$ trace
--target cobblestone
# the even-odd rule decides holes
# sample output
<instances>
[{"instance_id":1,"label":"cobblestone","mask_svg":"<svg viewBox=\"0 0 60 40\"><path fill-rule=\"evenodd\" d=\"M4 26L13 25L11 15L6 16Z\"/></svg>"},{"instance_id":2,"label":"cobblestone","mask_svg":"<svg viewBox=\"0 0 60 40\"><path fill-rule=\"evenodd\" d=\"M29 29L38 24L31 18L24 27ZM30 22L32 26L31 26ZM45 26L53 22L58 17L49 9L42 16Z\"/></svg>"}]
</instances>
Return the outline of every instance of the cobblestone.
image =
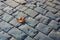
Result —
<instances>
[{"instance_id":1,"label":"cobblestone","mask_svg":"<svg viewBox=\"0 0 60 40\"><path fill-rule=\"evenodd\" d=\"M60 10L60 5L59 5L55 7L56 9Z\"/></svg>"},{"instance_id":2,"label":"cobblestone","mask_svg":"<svg viewBox=\"0 0 60 40\"><path fill-rule=\"evenodd\" d=\"M20 6L16 7L16 10L24 11L28 8L22 5L18 5Z\"/></svg>"},{"instance_id":3,"label":"cobblestone","mask_svg":"<svg viewBox=\"0 0 60 40\"><path fill-rule=\"evenodd\" d=\"M54 14L51 12L47 12L45 16L50 17L50 18L55 19L56 18L55 14Z\"/></svg>"},{"instance_id":4,"label":"cobblestone","mask_svg":"<svg viewBox=\"0 0 60 40\"><path fill-rule=\"evenodd\" d=\"M43 3L47 0L36 0L39 1L42 3Z\"/></svg>"},{"instance_id":5,"label":"cobblestone","mask_svg":"<svg viewBox=\"0 0 60 40\"><path fill-rule=\"evenodd\" d=\"M54 0L53 3L56 4L60 4L60 2L58 0Z\"/></svg>"},{"instance_id":6,"label":"cobblestone","mask_svg":"<svg viewBox=\"0 0 60 40\"><path fill-rule=\"evenodd\" d=\"M44 9L46 9L54 13L58 12L57 11L57 10L49 6L48 6Z\"/></svg>"},{"instance_id":7,"label":"cobblestone","mask_svg":"<svg viewBox=\"0 0 60 40\"><path fill-rule=\"evenodd\" d=\"M28 36L25 40L34 40L34 39Z\"/></svg>"},{"instance_id":8,"label":"cobblestone","mask_svg":"<svg viewBox=\"0 0 60 40\"><path fill-rule=\"evenodd\" d=\"M0 40L10 40L8 39L12 37L10 36L6 33L2 31L0 33Z\"/></svg>"},{"instance_id":9,"label":"cobblestone","mask_svg":"<svg viewBox=\"0 0 60 40\"><path fill-rule=\"evenodd\" d=\"M30 17L29 17L27 18L26 19L26 23L34 27L34 26L39 22L34 19Z\"/></svg>"},{"instance_id":10,"label":"cobblestone","mask_svg":"<svg viewBox=\"0 0 60 40\"><path fill-rule=\"evenodd\" d=\"M31 4L33 3L29 3L24 6L31 8L32 9L37 5Z\"/></svg>"},{"instance_id":11,"label":"cobblestone","mask_svg":"<svg viewBox=\"0 0 60 40\"><path fill-rule=\"evenodd\" d=\"M26 3L26 1L24 0L13 0L15 1L22 4L22 3Z\"/></svg>"},{"instance_id":12,"label":"cobblestone","mask_svg":"<svg viewBox=\"0 0 60 40\"><path fill-rule=\"evenodd\" d=\"M32 17L35 17L38 13L33 10L29 9L28 9L25 11L24 12Z\"/></svg>"},{"instance_id":13,"label":"cobblestone","mask_svg":"<svg viewBox=\"0 0 60 40\"><path fill-rule=\"evenodd\" d=\"M48 24L48 25L52 26L54 29L58 29L59 27L59 26L58 22L57 22L53 20Z\"/></svg>"},{"instance_id":14,"label":"cobblestone","mask_svg":"<svg viewBox=\"0 0 60 40\"><path fill-rule=\"evenodd\" d=\"M9 23L17 27L18 26L22 24L20 23L14 18L15 19L12 19Z\"/></svg>"},{"instance_id":15,"label":"cobblestone","mask_svg":"<svg viewBox=\"0 0 60 40\"><path fill-rule=\"evenodd\" d=\"M44 15L45 14L47 10L44 9L40 7L36 7L38 8L33 9L40 13Z\"/></svg>"},{"instance_id":16,"label":"cobblestone","mask_svg":"<svg viewBox=\"0 0 60 40\"><path fill-rule=\"evenodd\" d=\"M45 4L52 7L55 7L55 4L52 3L47 1Z\"/></svg>"},{"instance_id":17,"label":"cobblestone","mask_svg":"<svg viewBox=\"0 0 60 40\"><path fill-rule=\"evenodd\" d=\"M40 14L35 18L35 19L45 24L48 24L50 20L49 18Z\"/></svg>"},{"instance_id":18,"label":"cobblestone","mask_svg":"<svg viewBox=\"0 0 60 40\"><path fill-rule=\"evenodd\" d=\"M36 3L37 7L40 7L45 8L47 5L42 4L44 3L38 2Z\"/></svg>"},{"instance_id":19,"label":"cobblestone","mask_svg":"<svg viewBox=\"0 0 60 40\"><path fill-rule=\"evenodd\" d=\"M16 11L17 12L11 15L15 16L17 18L21 17L25 18L27 15L22 12Z\"/></svg>"},{"instance_id":20,"label":"cobblestone","mask_svg":"<svg viewBox=\"0 0 60 40\"><path fill-rule=\"evenodd\" d=\"M14 8L8 6L3 9L3 11L5 11L7 13L11 14L12 13L12 9Z\"/></svg>"},{"instance_id":21,"label":"cobblestone","mask_svg":"<svg viewBox=\"0 0 60 40\"><path fill-rule=\"evenodd\" d=\"M45 35L40 32L34 37L36 40L53 40L51 38Z\"/></svg>"},{"instance_id":22,"label":"cobblestone","mask_svg":"<svg viewBox=\"0 0 60 40\"><path fill-rule=\"evenodd\" d=\"M19 4L17 3L12 0L8 0L3 3L5 3L10 6L13 7L15 7Z\"/></svg>"},{"instance_id":23,"label":"cobblestone","mask_svg":"<svg viewBox=\"0 0 60 40\"><path fill-rule=\"evenodd\" d=\"M2 19L6 21L7 22L9 22L13 17L10 15L6 13L2 15Z\"/></svg>"},{"instance_id":24,"label":"cobblestone","mask_svg":"<svg viewBox=\"0 0 60 40\"><path fill-rule=\"evenodd\" d=\"M60 40L60 0L0 0L0 40ZM21 16L24 20L24 22L22 23L17 20L17 18L20 18Z\"/></svg>"},{"instance_id":25,"label":"cobblestone","mask_svg":"<svg viewBox=\"0 0 60 40\"><path fill-rule=\"evenodd\" d=\"M10 40L16 40L16 39L12 37Z\"/></svg>"},{"instance_id":26,"label":"cobblestone","mask_svg":"<svg viewBox=\"0 0 60 40\"><path fill-rule=\"evenodd\" d=\"M30 36L33 37L37 34L37 30L34 29L26 24L21 26L18 28L22 30Z\"/></svg>"},{"instance_id":27,"label":"cobblestone","mask_svg":"<svg viewBox=\"0 0 60 40\"><path fill-rule=\"evenodd\" d=\"M42 32L46 34L48 34L52 29L52 28L48 26L41 23L40 23L36 26L36 30L37 29Z\"/></svg>"},{"instance_id":28,"label":"cobblestone","mask_svg":"<svg viewBox=\"0 0 60 40\"><path fill-rule=\"evenodd\" d=\"M0 11L0 15L4 14L4 13L1 9Z\"/></svg>"},{"instance_id":29,"label":"cobblestone","mask_svg":"<svg viewBox=\"0 0 60 40\"><path fill-rule=\"evenodd\" d=\"M5 3L0 2L0 9L4 9L4 8L8 6L4 4Z\"/></svg>"},{"instance_id":30,"label":"cobblestone","mask_svg":"<svg viewBox=\"0 0 60 40\"><path fill-rule=\"evenodd\" d=\"M8 31L12 28L12 27L14 27L9 24L3 21L1 22L0 23L0 28L7 32Z\"/></svg>"},{"instance_id":31,"label":"cobblestone","mask_svg":"<svg viewBox=\"0 0 60 40\"><path fill-rule=\"evenodd\" d=\"M17 39L15 40L23 40L28 36L23 32L21 31L16 28L12 28L14 29L11 29L8 33L12 35Z\"/></svg>"},{"instance_id":32,"label":"cobblestone","mask_svg":"<svg viewBox=\"0 0 60 40\"><path fill-rule=\"evenodd\" d=\"M57 32L53 30L49 35L52 39L56 40L60 40L60 32L57 31Z\"/></svg>"}]
</instances>

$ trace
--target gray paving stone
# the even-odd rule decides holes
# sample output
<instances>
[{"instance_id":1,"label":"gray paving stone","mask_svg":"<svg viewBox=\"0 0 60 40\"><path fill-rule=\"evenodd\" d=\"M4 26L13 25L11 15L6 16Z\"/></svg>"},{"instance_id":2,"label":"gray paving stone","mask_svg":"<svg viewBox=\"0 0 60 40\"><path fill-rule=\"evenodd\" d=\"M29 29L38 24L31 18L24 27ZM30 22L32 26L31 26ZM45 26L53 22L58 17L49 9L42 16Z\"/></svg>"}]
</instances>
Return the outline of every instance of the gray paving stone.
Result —
<instances>
[{"instance_id":1,"label":"gray paving stone","mask_svg":"<svg viewBox=\"0 0 60 40\"><path fill-rule=\"evenodd\" d=\"M46 11L48 11L40 7L38 7L34 9L36 11L44 15L45 13L46 15Z\"/></svg>"},{"instance_id":2,"label":"gray paving stone","mask_svg":"<svg viewBox=\"0 0 60 40\"><path fill-rule=\"evenodd\" d=\"M31 8L32 9L37 5L31 4L33 3L29 3L24 6Z\"/></svg>"},{"instance_id":3,"label":"gray paving stone","mask_svg":"<svg viewBox=\"0 0 60 40\"><path fill-rule=\"evenodd\" d=\"M58 29L59 27L59 26L58 22L57 22L53 20L48 24L48 25L55 29Z\"/></svg>"},{"instance_id":4,"label":"gray paving stone","mask_svg":"<svg viewBox=\"0 0 60 40\"><path fill-rule=\"evenodd\" d=\"M5 3L0 2L0 9L4 9L4 8L8 6L4 4Z\"/></svg>"},{"instance_id":5,"label":"gray paving stone","mask_svg":"<svg viewBox=\"0 0 60 40\"><path fill-rule=\"evenodd\" d=\"M48 6L44 9L46 9L54 13L58 12L57 11L56 9L49 6Z\"/></svg>"},{"instance_id":6,"label":"gray paving stone","mask_svg":"<svg viewBox=\"0 0 60 40\"><path fill-rule=\"evenodd\" d=\"M45 4L52 7L53 7L57 6L51 2L48 2L48 0Z\"/></svg>"},{"instance_id":7,"label":"gray paving stone","mask_svg":"<svg viewBox=\"0 0 60 40\"><path fill-rule=\"evenodd\" d=\"M5 13L1 16L3 17L1 18L7 22L9 22L13 17L10 15L6 13Z\"/></svg>"},{"instance_id":8,"label":"gray paving stone","mask_svg":"<svg viewBox=\"0 0 60 40\"><path fill-rule=\"evenodd\" d=\"M55 40L60 40L60 32L56 31L53 30L49 35L49 37L50 37Z\"/></svg>"},{"instance_id":9,"label":"gray paving stone","mask_svg":"<svg viewBox=\"0 0 60 40\"><path fill-rule=\"evenodd\" d=\"M40 32L34 37L36 40L54 40L49 37Z\"/></svg>"},{"instance_id":10,"label":"gray paving stone","mask_svg":"<svg viewBox=\"0 0 60 40\"><path fill-rule=\"evenodd\" d=\"M60 18L56 18L56 21L60 22Z\"/></svg>"},{"instance_id":11,"label":"gray paving stone","mask_svg":"<svg viewBox=\"0 0 60 40\"><path fill-rule=\"evenodd\" d=\"M47 5L42 4L44 3L38 2L36 3L37 7L40 7L45 8Z\"/></svg>"},{"instance_id":12,"label":"gray paving stone","mask_svg":"<svg viewBox=\"0 0 60 40\"><path fill-rule=\"evenodd\" d=\"M39 40L60 40L60 1L58 0L5 0L1 2L0 3L0 40L36 40L34 39ZM19 18L17 17L21 17L25 18L25 23L21 23L16 20L16 18Z\"/></svg>"},{"instance_id":13,"label":"gray paving stone","mask_svg":"<svg viewBox=\"0 0 60 40\"><path fill-rule=\"evenodd\" d=\"M34 27L34 26L39 22L34 19L30 17L29 17L27 18L26 19L26 23L29 24L29 25Z\"/></svg>"},{"instance_id":14,"label":"gray paving stone","mask_svg":"<svg viewBox=\"0 0 60 40\"><path fill-rule=\"evenodd\" d=\"M58 0L54 0L53 3L56 4L60 4L60 2Z\"/></svg>"},{"instance_id":15,"label":"gray paving stone","mask_svg":"<svg viewBox=\"0 0 60 40\"><path fill-rule=\"evenodd\" d=\"M21 26L20 25L19 29L23 30L25 33L32 37L33 37L37 34L37 30L34 29L26 24Z\"/></svg>"},{"instance_id":16,"label":"gray paving stone","mask_svg":"<svg viewBox=\"0 0 60 40\"><path fill-rule=\"evenodd\" d=\"M12 13L12 9L14 8L8 6L3 9L3 11L5 11L7 13L11 14Z\"/></svg>"},{"instance_id":17,"label":"gray paving stone","mask_svg":"<svg viewBox=\"0 0 60 40\"><path fill-rule=\"evenodd\" d=\"M36 30L37 29L42 32L46 34L48 34L52 29L52 28L44 24L40 23L36 26Z\"/></svg>"},{"instance_id":18,"label":"gray paving stone","mask_svg":"<svg viewBox=\"0 0 60 40\"><path fill-rule=\"evenodd\" d=\"M2 22L1 18L0 21L1 22Z\"/></svg>"},{"instance_id":19,"label":"gray paving stone","mask_svg":"<svg viewBox=\"0 0 60 40\"><path fill-rule=\"evenodd\" d=\"M16 11L17 12L11 15L15 16L16 18L20 17L23 17L24 18L28 16L22 12Z\"/></svg>"},{"instance_id":20,"label":"gray paving stone","mask_svg":"<svg viewBox=\"0 0 60 40\"><path fill-rule=\"evenodd\" d=\"M60 11L56 13L56 14L60 15Z\"/></svg>"},{"instance_id":21,"label":"gray paving stone","mask_svg":"<svg viewBox=\"0 0 60 40\"><path fill-rule=\"evenodd\" d=\"M55 19L56 18L55 14L54 14L51 12L47 12L45 16L49 17L50 18Z\"/></svg>"},{"instance_id":22,"label":"gray paving stone","mask_svg":"<svg viewBox=\"0 0 60 40\"><path fill-rule=\"evenodd\" d=\"M60 5L59 5L55 7L56 9L60 10Z\"/></svg>"},{"instance_id":23,"label":"gray paving stone","mask_svg":"<svg viewBox=\"0 0 60 40\"><path fill-rule=\"evenodd\" d=\"M16 7L16 10L24 11L28 8L22 5L18 5L20 6Z\"/></svg>"},{"instance_id":24,"label":"gray paving stone","mask_svg":"<svg viewBox=\"0 0 60 40\"><path fill-rule=\"evenodd\" d=\"M22 4L27 2L24 0L13 0L15 1Z\"/></svg>"},{"instance_id":25,"label":"gray paving stone","mask_svg":"<svg viewBox=\"0 0 60 40\"><path fill-rule=\"evenodd\" d=\"M36 0L25 0L29 2L34 2Z\"/></svg>"},{"instance_id":26,"label":"gray paving stone","mask_svg":"<svg viewBox=\"0 0 60 40\"><path fill-rule=\"evenodd\" d=\"M0 2L3 1L5 0L0 0Z\"/></svg>"},{"instance_id":27,"label":"gray paving stone","mask_svg":"<svg viewBox=\"0 0 60 40\"><path fill-rule=\"evenodd\" d=\"M12 28L12 27L14 27L9 24L3 21L1 22L0 23L0 28L7 32L8 31Z\"/></svg>"},{"instance_id":28,"label":"gray paving stone","mask_svg":"<svg viewBox=\"0 0 60 40\"><path fill-rule=\"evenodd\" d=\"M42 3L46 2L46 0L36 0L39 1Z\"/></svg>"},{"instance_id":29,"label":"gray paving stone","mask_svg":"<svg viewBox=\"0 0 60 40\"><path fill-rule=\"evenodd\" d=\"M28 9L25 11L24 12L32 17L35 17L38 13L31 9Z\"/></svg>"},{"instance_id":30,"label":"gray paving stone","mask_svg":"<svg viewBox=\"0 0 60 40\"><path fill-rule=\"evenodd\" d=\"M23 40L28 36L23 32L21 31L16 28L12 28L14 29L11 29L8 33L12 35L17 39L15 40Z\"/></svg>"},{"instance_id":31,"label":"gray paving stone","mask_svg":"<svg viewBox=\"0 0 60 40\"><path fill-rule=\"evenodd\" d=\"M2 31L0 33L0 40L10 40L8 39L12 37L6 33Z\"/></svg>"},{"instance_id":32,"label":"gray paving stone","mask_svg":"<svg viewBox=\"0 0 60 40\"><path fill-rule=\"evenodd\" d=\"M48 0L48 2L53 2L55 0Z\"/></svg>"},{"instance_id":33,"label":"gray paving stone","mask_svg":"<svg viewBox=\"0 0 60 40\"><path fill-rule=\"evenodd\" d=\"M3 3L5 3L10 6L13 7L17 7L15 6L20 5L12 0L8 0Z\"/></svg>"},{"instance_id":34,"label":"gray paving stone","mask_svg":"<svg viewBox=\"0 0 60 40\"><path fill-rule=\"evenodd\" d=\"M35 18L35 19L39 21L40 22L45 23L43 24L48 24L50 20L49 18L40 14Z\"/></svg>"},{"instance_id":35,"label":"gray paving stone","mask_svg":"<svg viewBox=\"0 0 60 40\"><path fill-rule=\"evenodd\" d=\"M15 17L14 19L12 19L9 23L17 27L18 26L22 24L20 23L16 20L16 19Z\"/></svg>"},{"instance_id":36,"label":"gray paving stone","mask_svg":"<svg viewBox=\"0 0 60 40\"><path fill-rule=\"evenodd\" d=\"M26 40L34 40L34 39L28 36L28 37L24 39Z\"/></svg>"},{"instance_id":37,"label":"gray paving stone","mask_svg":"<svg viewBox=\"0 0 60 40\"><path fill-rule=\"evenodd\" d=\"M4 13L1 9L0 11L0 15L4 14Z\"/></svg>"},{"instance_id":38,"label":"gray paving stone","mask_svg":"<svg viewBox=\"0 0 60 40\"><path fill-rule=\"evenodd\" d=\"M16 40L13 36L10 40Z\"/></svg>"}]
</instances>

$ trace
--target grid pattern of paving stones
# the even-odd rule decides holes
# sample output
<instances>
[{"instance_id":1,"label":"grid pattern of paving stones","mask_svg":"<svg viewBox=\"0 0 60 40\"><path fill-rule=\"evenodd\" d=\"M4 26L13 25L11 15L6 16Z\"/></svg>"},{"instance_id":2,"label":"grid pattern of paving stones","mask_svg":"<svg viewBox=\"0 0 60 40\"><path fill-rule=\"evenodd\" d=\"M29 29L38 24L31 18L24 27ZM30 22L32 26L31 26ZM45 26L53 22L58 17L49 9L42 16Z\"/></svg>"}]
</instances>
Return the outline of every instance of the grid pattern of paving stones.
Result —
<instances>
[{"instance_id":1,"label":"grid pattern of paving stones","mask_svg":"<svg viewBox=\"0 0 60 40\"><path fill-rule=\"evenodd\" d=\"M60 0L0 0L0 40L60 40ZM18 18L19 17L23 17L25 19L25 23L21 23L16 20L16 18Z\"/></svg>"}]
</instances>

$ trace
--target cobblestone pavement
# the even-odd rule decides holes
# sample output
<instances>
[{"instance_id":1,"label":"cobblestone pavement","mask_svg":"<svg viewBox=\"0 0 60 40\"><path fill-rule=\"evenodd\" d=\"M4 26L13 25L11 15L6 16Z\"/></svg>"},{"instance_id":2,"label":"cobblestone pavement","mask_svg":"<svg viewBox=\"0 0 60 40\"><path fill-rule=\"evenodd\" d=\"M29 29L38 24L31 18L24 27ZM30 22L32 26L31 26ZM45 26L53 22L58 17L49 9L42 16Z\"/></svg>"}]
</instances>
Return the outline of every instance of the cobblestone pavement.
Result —
<instances>
[{"instance_id":1,"label":"cobblestone pavement","mask_svg":"<svg viewBox=\"0 0 60 40\"><path fill-rule=\"evenodd\" d=\"M0 0L0 40L60 40L60 0ZM21 17L25 18L25 23L21 23L16 20L16 18L19 18L17 17Z\"/></svg>"}]
</instances>

